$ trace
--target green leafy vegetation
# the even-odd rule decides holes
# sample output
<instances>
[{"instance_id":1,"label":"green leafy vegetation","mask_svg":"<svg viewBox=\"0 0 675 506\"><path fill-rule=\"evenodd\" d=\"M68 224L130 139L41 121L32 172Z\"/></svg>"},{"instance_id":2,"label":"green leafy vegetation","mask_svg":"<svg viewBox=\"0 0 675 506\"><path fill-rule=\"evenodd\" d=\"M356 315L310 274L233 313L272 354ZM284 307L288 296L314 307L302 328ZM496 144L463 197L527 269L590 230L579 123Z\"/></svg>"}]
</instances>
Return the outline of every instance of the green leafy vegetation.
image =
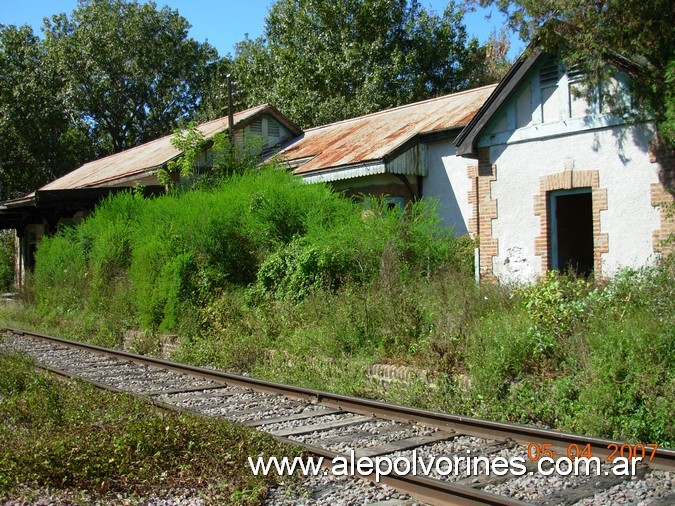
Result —
<instances>
[{"instance_id":1,"label":"green leafy vegetation","mask_svg":"<svg viewBox=\"0 0 675 506\"><path fill-rule=\"evenodd\" d=\"M161 333L175 333L182 339L173 359L295 384L492 419L531 424L616 439L675 445L675 429L669 408L675 399L675 268L672 257L645 269L623 271L610 280L581 279L553 272L528 287L475 284L472 276L473 242L455 237L439 224L433 200L418 202L401 211L371 201L368 211L321 185L308 185L274 167L227 176L213 184L149 199L133 192L112 196L80 225L43 240L38 249L36 269L21 304L2 308L1 321L109 346L122 346L126 329L145 331L135 349L156 354ZM405 365L425 371L410 383L385 387L368 374L372 365L380 363Z\"/></svg>"},{"instance_id":2,"label":"green leafy vegetation","mask_svg":"<svg viewBox=\"0 0 675 506\"><path fill-rule=\"evenodd\" d=\"M70 118L59 93L62 83L47 60L46 50L30 27L7 26L0 24L0 73L3 77L0 81L0 154L0 199L3 200L25 194L72 169L84 160L93 157L93 147L88 143L86 126L83 120Z\"/></svg>"},{"instance_id":3,"label":"green leafy vegetation","mask_svg":"<svg viewBox=\"0 0 675 506\"><path fill-rule=\"evenodd\" d=\"M81 382L56 380L47 374L38 374L30 361L19 355L0 354L0 439L0 499L9 499L49 488L49 495L61 489L76 488L102 500L119 493L138 499L162 494L163 490L182 488L197 489L212 502L220 504L259 504L274 479L253 475L247 465L247 457L260 455L293 456L295 451L256 431L217 420L159 410L143 401L127 395L106 392Z\"/></svg>"},{"instance_id":4,"label":"green leafy vegetation","mask_svg":"<svg viewBox=\"0 0 675 506\"><path fill-rule=\"evenodd\" d=\"M198 158L204 149L205 145L204 135L196 127L196 122L190 122L185 129L178 129L174 131L174 135L171 139L171 144L183 154L176 159L168 162L166 169L162 168L158 170L158 180L168 186L172 181L171 176L175 175L179 177L193 177L198 169Z\"/></svg>"},{"instance_id":5,"label":"green leafy vegetation","mask_svg":"<svg viewBox=\"0 0 675 506\"><path fill-rule=\"evenodd\" d=\"M270 101L295 122L305 128L315 126L482 85L497 82L504 72L508 39L494 37L484 46L467 33L461 9L451 2L442 14L437 14L416 0L278 0L271 5L266 18L264 36L254 39L247 38L236 45L235 55L231 64L245 102L250 106Z\"/></svg>"},{"instance_id":6,"label":"green leafy vegetation","mask_svg":"<svg viewBox=\"0 0 675 506\"><path fill-rule=\"evenodd\" d=\"M85 0L69 14L64 13L45 19L42 38L34 34L32 28L0 25L0 122L3 134L0 140L0 199L4 200L30 192L87 161L132 147L169 133L181 123L195 115L199 105L212 87L219 59L216 50L207 43L198 42L188 36L189 22L169 7L158 8L154 2L142 3L120 0Z\"/></svg>"},{"instance_id":7,"label":"green leafy vegetation","mask_svg":"<svg viewBox=\"0 0 675 506\"><path fill-rule=\"evenodd\" d=\"M384 251L397 257L404 277L424 277L447 262L465 270L471 266L462 260L466 242L452 238L449 231L440 226L432 203L420 202L411 207L405 220L400 211L389 211L376 201L368 213L321 185L306 185L284 171L273 168L229 176L214 188L204 187L147 200L133 192L113 196L98 207L93 216L80 225L43 240L38 251L32 291L40 312L48 320L56 322L72 313L97 315L110 324L118 315L125 315L113 328L118 330L118 338L108 344L120 344L122 330L133 325L152 332L176 330L225 291L245 287L248 302L271 297L298 301L318 289L336 290L348 282L365 283L375 278Z\"/></svg>"},{"instance_id":8,"label":"green leafy vegetation","mask_svg":"<svg viewBox=\"0 0 675 506\"><path fill-rule=\"evenodd\" d=\"M218 58L217 51L210 44L198 42L188 36L189 22L176 11L166 6L160 8L153 2L144 3L122 0L85 0L70 14L62 13L44 21L44 46L50 66L64 85L60 90L67 111L86 122L90 128L89 137L99 152L107 154L127 149L169 133L184 119L194 113L203 94L210 67Z\"/></svg>"}]
</instances>

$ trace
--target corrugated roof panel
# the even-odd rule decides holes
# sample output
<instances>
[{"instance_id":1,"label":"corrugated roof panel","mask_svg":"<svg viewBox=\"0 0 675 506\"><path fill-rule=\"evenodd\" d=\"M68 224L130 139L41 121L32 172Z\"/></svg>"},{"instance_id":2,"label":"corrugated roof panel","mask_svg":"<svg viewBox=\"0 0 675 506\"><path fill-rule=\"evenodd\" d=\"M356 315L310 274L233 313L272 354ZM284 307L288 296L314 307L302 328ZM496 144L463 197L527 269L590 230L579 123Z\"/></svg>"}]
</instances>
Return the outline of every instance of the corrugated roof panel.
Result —
<instances>
[{"instance_id":1,"label":"corrugated roof panel","mask_svg":"<svg viewBox=\"0 0 675 506\"><path fill-rule=\"evenodd\" d=\"M293 166L295 160L311 158L294 170L295 174L302 175L365 162L380 160L410 139L420 134L463 126L467 124L492 92L497 85L490 85L479 88L387 110L360 117L310 129L295 142L280 152L279 156Z\"/></svg>"},{"instance_id":2,"label":"corrugated roof panel","mask_svg":"<svg viewBox=\"0 0 675 506\"><path fill-rule=\"evenodd\" d=\"M353 166L341 167L337 169L318 172L308 174L303 177L303 181L310 183L321 182L330 182L353 178L364 177L385 173L387 169L384 163L377 162L375 163L363 163Z\"/></svg>"},{"instance_id":3,"label":"corrugated roof panel","mask_svg":"<svg viewBox=\"0 0 675 506\"><path fill-rule=\"evenodd\" d=\"M426 145L418 143L413 146L386 163L387 171L394 174L416 175L425 176L427 172L426 159Z\"/></svg>"},{"instance_id":4,"label":"corrugated roof panel","mask_svg":"<svg viewBox=\"0 0 675 506\"><path fill-rule=\"evenodd\" d=\"M160 167L181 153L171 144L172 134L161 138L88 163L39 189L42 190L52 190L73 189L107 185L116 180L145 172ZM228 118L224 117L197 126L207 140L217 133L228 130ZM268 103L233 114L235 126L258 114L265 112L272 108Z\"/></svg>"}]
</instances>

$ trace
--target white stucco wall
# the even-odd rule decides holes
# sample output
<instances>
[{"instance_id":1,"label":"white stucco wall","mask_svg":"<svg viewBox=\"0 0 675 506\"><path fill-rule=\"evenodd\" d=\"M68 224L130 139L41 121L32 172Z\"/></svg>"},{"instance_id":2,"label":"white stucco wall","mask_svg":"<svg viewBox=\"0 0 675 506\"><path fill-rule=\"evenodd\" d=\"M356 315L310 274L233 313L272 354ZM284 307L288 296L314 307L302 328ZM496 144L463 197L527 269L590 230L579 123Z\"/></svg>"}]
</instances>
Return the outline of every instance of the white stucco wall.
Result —
<instances>
[{"instance_id":1,"label":"white stucco wall","mask_svg":"<svg viewBox=\"0 0 675 506\"><path fill-rule=\"evenodd\" d=\"M497 180L492 183L492 198L497 199L498 218L492 221L493 236L499 240L499 253L493 260L494 272L501 282L528 282L542 273L541 258L534 255L534 241L540 230L540 218L534 214L535 197L539 192L540 177L568 170L599 170L599 187L607 189L607 210L600 213L601 233L608 233L609 251L602 256L602 275L610 275L623 267L638 267L647 263L653 258L652 232L661 225L658 210L651 206L650 185L658 181L658 166L649 162L648 146L655 134L649 125L607 127L599 130L574 133L564 136L490 147L491 159L496 165Z\"/></svg>"},{"instance_id":2,"label":"white stucco wall","mask_svg":"<svg viewBox=\"0 0 675 506\"><path fill-rule=\"evenodd\" d=\"M476 163L472 160L455 156L456 149L451 139L432 142L427 144L427 174L423 180L423 197L437 197L440 202L440 216L446 226L454 228L454 234L460 236L468 233L468 221L471 215L471 210L468 200L471 182L467 175L467 167Z\"/></svg>"}]
</instances>

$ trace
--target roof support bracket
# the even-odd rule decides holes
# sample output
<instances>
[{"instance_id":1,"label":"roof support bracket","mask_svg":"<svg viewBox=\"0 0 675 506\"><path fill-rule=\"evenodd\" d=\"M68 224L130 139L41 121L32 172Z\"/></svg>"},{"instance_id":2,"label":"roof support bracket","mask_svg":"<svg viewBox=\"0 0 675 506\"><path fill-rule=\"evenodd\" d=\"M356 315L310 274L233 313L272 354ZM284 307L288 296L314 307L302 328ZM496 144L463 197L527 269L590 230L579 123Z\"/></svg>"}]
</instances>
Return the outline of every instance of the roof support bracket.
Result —
<instances>
[{"instance_id":1,"label":"roof support bracket","mask_svg":"<svg viewBox=\"0 0 675 506\"><path fill-rule=\"evenodd\" d=\"M413 200L417 200L422 197L420 196L422 195L417 194L411 185L406 175L402 174L393 174L400 180L401 180L409 192Z\"/></svg>"}]
</instances>

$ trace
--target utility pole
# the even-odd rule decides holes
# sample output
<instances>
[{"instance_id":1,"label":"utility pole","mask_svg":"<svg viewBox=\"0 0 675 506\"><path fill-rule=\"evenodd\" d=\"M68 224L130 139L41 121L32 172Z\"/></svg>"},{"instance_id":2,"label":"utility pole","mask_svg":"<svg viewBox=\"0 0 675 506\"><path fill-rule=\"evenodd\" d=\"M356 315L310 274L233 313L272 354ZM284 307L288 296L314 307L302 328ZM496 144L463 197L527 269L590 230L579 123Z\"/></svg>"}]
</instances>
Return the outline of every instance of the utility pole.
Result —
<instances>
[{"instance_id":1,"label":"utility pole","mask_svg":"<svg viewBox=\"0 0 675 506\"><path fill-rule=\"evenodd\" d=\"M227 74L228 94L228 134L231 146L234 147L234 131L233 108L232 78L232 74Z\"/></svg>"}]
</instances>

